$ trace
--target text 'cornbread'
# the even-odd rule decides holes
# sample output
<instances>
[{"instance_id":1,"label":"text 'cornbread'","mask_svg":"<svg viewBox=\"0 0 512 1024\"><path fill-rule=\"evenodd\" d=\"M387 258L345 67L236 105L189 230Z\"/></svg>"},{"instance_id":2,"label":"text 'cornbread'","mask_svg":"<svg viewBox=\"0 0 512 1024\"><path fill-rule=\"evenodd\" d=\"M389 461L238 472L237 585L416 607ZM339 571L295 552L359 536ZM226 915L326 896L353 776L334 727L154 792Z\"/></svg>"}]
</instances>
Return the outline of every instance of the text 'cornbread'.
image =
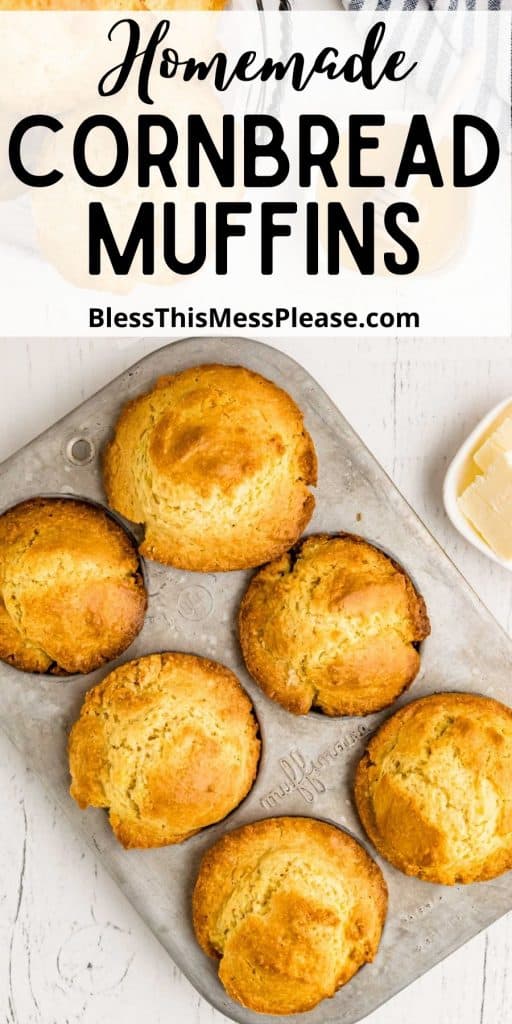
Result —
<instances>
[{"instance_id":1,"label":"text 'cornbread'","mask_svg":"<svg viewBox=\"0 0 512 1024\"><path fill-rule=\"evenodd\" d=\"M208 955L219 960L219 977L230 996L244 1006L262 1013L285 1014L304 1012L348 982L363 964L375 959L387 910L387 889L379 868L353 838L333 826L315 819L282 817L258 821L222 837L203 857L193 897L193 921L198 942Z\"/></svg>"},{"instance_id":2,"label":"text 'cornbread'","mask_svg":"<svg viewBox=\"0 0 512 1024\"><path fill-rule=\"evenodd\" d=\"M311 536L289 552L256 573L242 601L239 620L241 646L248 669L267 695L293 713L305 715L313 706L330 715L364 715L387 706L411 683L418 671L420 662L417 644L429 634L429 624L424 603L404 571L386 555L359 537L346 534L334 535Z\"/></svg>"},{"instance_id":3,"label":"text 'cornbread'","mask_svg":"<svg viewBox=\"0 0 512 1024\"><path fill-rule=\"evenodd\" d=\"M154 654L120 666L87 694L78 720L72 728L69 743L71 794L81 807L94 806L107 808L114 833L125 847L153 847L180 842L206 826L221 819L240 803L252 786L256 774L260 749L257 724L251 703L234 674L224 666L196 656L177 653Z\"/></svg>"},{"instance_id":4,"label":"text 'cornbread'","mask_svg":"<svg viewBox=\"0 0 512 1024\"><path fill-rule=\"evenodd\" d=\"M0 516L0 659L26 671L59 674L88 673L116 657L126 649L142 627L146 605L146 595L136 550L125 531L106 513L97 507L74 499L40 498L21 503Z\"/></svg>"},{"instance_id":5,"label":"text 'cornbread'","mask_svg":"<svg viewBox=\"0 0 512 1024\"><path fill-rule=\"evenodd\" d=\"M405 873L430 881L447 884L466 883L492 878L512 867L512 710L495 700L467 693L441 693L421 699L400 710L386 722L371 740L356 773L355 798L362 822L372 842L384 857Z\"/></svg>"},{"instance_id":6,"label":"text 'cornbread'","mask_svg":"<svg viewBox=\"0 0 512 1024\"><path fill-rule=\"evenodd\" d=\"M289 396L265 378L242 367L207 365L160 378L154 390L128 403L117 422L114 439L107 448L104 463L105 486L110 504L133 522L145 524L145 537L140 549L147 557L182 568L199 571L231 570L255 566L279 554L296 541L312 515L314 500L308 487L316 482L316 457L312 441L305 428L301 412Z\"/></svg>"}]
</instances>

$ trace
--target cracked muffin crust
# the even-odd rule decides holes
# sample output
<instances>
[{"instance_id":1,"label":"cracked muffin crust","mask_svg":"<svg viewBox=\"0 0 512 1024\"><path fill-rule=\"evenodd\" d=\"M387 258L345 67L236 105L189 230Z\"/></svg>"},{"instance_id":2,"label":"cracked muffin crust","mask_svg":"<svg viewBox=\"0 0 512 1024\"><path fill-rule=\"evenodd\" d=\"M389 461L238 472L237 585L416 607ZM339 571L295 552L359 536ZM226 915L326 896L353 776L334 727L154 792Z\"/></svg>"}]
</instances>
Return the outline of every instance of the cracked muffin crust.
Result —
<instances>
[{"instance_id":1,"label":"cracked muffin crust","mask_svg":"<svg viewBox=\"0 0 512 1024\"><path fill-rule=\"evenodd\" d=\"M512 711L496 700L468 693L443 693L426 697L410 704L391 717L372 738L357 770L355 782L355 801L364 828L379 853L404 873L429 881L447 884L468 883L493 878L512 867Z\"/></svg>"},{"instance_id":2,"label":"cracked muffin crust","mask_svg":"<svg viewBox=\"0 0 512 1024\"><path fill-rule=\"evenodd\" d=\"M329 715L364 715L381 709L395 700L417 675L420 663L417 646L429 633L430 627L424 602L403 569L382 552L361 538L350 534L320 534L308 537L293 549L255 574L242 601L239 616L240 643L248 670L267 695L295 714L305 714L315 707Z\"/></svg>"},{"instance_id":3,"label":"cracked muffin crust","mask_svg":"<svg viewBox=\"0 0 512 1024\"><path fill-rule=\"evenodd\" d=\"M61 675L90 672L121 654L131 643L142 627L146 608L146 594L136 549L123 528L100 508L78 500L65 498L34 498L13 507L0 516L0 658L20 670Z\"/></svg>"},{"instance_id":4,"label":"cracked muffin crust","mask_svg":"<svg viewBox=\"0 0 512 1024\"><path fill-rule=\"evenodd\" d=\"M110 505L133 522L145 524L145 537L140 549L147 557L184 569L209 572L253 567L279 555L297 540L312 515L315 501L308 488L316 482L316 457L313 443L305 428L301 412L290 397L270 381L240 366L202 365L158 380L154 389L130 402L122 411L104 458L104 483Z\"/></svg>"},{"instance_id":5,"label":"cracked muffin crust","mask_svg":"<svg viewBox=\"0 0 512 1024\"><path fill-rule=\"evenodd\" d=\"M200 947L211 957L219 961L219 977L230 997L258 1013L289 1014L307 1011L348 982L364 963L372 961L377 953L387 909L387 889L379 868L351 836L327 823L310 818L286 817L260 820L223 836L203 857L193 895L193 924Z\"/></svg>"},{"instance_id":6,"label":"cracked muffin crust","mask_svg":"<svg viewBox=\"0 0 512 1024\"><path fill-rule=\"evenodd\" d=\"M117 839L127 848L161 846L180 842L206 826L223 819L248 794L256 775L260 751L257 723L251 702L233 672L218 663L189 654L165 653L149 655L122 665L86 694L79 718L70 732L69 747L72 796L82 809L91 806L108 808L110 822Z\"/></svg>"}]
</instances>

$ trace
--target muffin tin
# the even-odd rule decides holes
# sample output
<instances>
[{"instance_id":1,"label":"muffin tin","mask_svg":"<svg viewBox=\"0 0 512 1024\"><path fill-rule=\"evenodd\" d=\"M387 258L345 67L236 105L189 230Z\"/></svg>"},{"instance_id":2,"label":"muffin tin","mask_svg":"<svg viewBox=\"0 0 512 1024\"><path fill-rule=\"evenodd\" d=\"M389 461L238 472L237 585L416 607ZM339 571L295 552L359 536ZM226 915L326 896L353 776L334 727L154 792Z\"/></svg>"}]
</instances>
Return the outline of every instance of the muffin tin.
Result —
<instances>
[{"instance_id":1,"label":"muffin tin","mask_svg":"<svg viewBox=\"0 0 512 1024\"><path fill-rule=\"evenodd\" d=\"M190 909L191 894L202 852L228 829L266 816L307 815L325 819L348 830L368 847L352 803L351 786L354 768L364 749L367 738L389 712L382 712L363 718L327 718L316 712L299 719L265 698L244 669L236 634L237 610L251 572L208 575L189 573L146 562L144 569L150 599L146 622L137 639L117 662L162 649L188 651L222 661L236 672L254 702L264 744L259 774L247 799L226 819L176 847L126 852L116 843L103 810L80 811L68 795L67 733L78 712L84 692L107 673L106 667L86 677L61 679L25 674L0 663L0 723L52 794L100 856L102 862L165 948L201 994L228 1017L249 1024L278 1019L249 1011L229 999L216 977L216 965L204 956L193 937ZM156 377L204 362L241 363L285 387L301 408L317 449L320 469L316 512L307 532L344 530L362 535L397 559L407 570L426 601L433 631L423 645L421 671L410 689L393 707L437 690L465 690L483 693L512 704L512 645L327 396L303 368L278 351L245 339L203 337L176 342L149 355L5 462L1 468L2 508L39 494L68 494L104 503L99 457L123 403L151 387ZM406 877L376 856L389 886L389 912L378 957L333 997L309 1012L287 1018L300 1024L353 1024L512 907L512 872L492 881L464 887L445 888Z\"/></svg>"}]
</instances>

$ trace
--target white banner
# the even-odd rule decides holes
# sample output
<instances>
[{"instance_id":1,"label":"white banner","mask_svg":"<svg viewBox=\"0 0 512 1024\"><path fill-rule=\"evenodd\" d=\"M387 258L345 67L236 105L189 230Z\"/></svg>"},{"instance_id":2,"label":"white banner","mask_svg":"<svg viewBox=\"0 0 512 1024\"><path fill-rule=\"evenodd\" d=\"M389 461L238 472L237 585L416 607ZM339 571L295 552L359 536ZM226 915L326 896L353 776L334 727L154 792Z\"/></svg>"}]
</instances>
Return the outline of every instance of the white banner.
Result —
<instances>
[{"instance_id":1,"label":"white banner","mask_svg":"<svg viewBox=\"0 0 512 1024\"><path fill-rule=\"evenodd\" d=\"M169 337L198 332L269 335L281 328L288 334L506 336L511 331L510 13L473 11L378 13L320 11L293 13L2 13L0 56L4 82L0 120L0 258L2 262L2 334L16 336L153 334Z\"/></svg>"}]
</instances>

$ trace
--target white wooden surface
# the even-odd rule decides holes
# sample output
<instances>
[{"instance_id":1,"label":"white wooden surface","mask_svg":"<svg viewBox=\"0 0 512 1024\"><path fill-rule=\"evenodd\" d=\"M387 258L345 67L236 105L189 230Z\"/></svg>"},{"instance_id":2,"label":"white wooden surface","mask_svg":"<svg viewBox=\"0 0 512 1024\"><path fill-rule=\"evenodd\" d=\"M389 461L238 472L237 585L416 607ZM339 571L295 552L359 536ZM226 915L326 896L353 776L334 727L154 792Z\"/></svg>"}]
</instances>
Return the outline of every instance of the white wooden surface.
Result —
<instances>
[{"instance_id":1,"label":"white wooden surface","mask_svg":"<svg viewBox=\"0 0 512 1024\"><path fill-rule=\"evenodd\" d=\"M45 793L11 745L0 734L0 1022L16 1024L141 1024L221 1024L225 1019L202 1000L174 966ZM279 346L300 360L325 387L505 628L512 630L512 577L475 551L456 535L442 511L441 484L447 461L469 429L491 405L512 392L512 361L509 341L374 341L346 342L312 339L278 342ZM0 341L0 362L3 369L0 409L0 459L5 457L156 345L141 342L89 341ZM512 919L509 915L368 1018L367 1024L508 1024L512 1019Z\"/></svg>"}]
</instances>

